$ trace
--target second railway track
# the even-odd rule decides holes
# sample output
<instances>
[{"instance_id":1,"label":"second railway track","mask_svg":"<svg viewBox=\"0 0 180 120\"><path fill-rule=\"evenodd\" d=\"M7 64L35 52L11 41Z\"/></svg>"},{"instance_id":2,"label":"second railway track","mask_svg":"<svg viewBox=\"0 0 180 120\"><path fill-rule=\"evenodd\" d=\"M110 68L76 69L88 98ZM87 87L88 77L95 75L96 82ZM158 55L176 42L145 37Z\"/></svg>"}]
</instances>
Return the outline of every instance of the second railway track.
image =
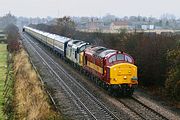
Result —
<instances>
[{"instance_id":1,"label":"second railway track","mask_svg":"<svg viewBox=\"0 0 180 120\"><path fill-rule=\"evenodd\" d=\"M49 56L39 47L32 41L30 39L28 36L24 35L24 42L26 42L34 53L38 56L43 64L47 66L53 75L56 76L56 81L57 81L59 86L63 87L63 88L67 93L72 100L77 106L84 115L86 119L90 119L103 120L107 119L108 120L116 120L120 119L113 113L102 103L97 99L90 93L80 84L73 78L59 65ZM61 75L64 74L63 76Z\"/></svg>"},{"instance_id":2,"label":"second railway track","mask_svg":"<svg viewBox=\"0 0 180 120\"><path fill-rule=\"evenodd\" d=\"M121 99L117 99L128 108L135 113L142 119L147 120L168 120L168 118L167 118L154 110L142 103L135 98L133 97L129 98L125 98Z\"/></svg>"}]
</instances>

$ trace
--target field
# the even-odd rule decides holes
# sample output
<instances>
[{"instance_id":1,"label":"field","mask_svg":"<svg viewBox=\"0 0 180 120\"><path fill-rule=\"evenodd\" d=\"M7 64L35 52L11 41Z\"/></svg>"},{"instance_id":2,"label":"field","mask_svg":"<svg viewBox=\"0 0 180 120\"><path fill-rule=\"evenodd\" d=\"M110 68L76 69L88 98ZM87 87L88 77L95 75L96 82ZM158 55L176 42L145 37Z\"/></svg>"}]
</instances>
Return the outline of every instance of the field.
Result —
<instances>
[{"instance_id":1,"label":"field","mask_svg":"<svg viewBox=\"0 0 180 120\"><path fill-rule=\"evenodd\" d=\"M6 64L7 58L7 51L6 46L8 45L4 44L0 44L0 120L4 119L3 112L2 113L3 105L3 91L4 87L3 89L4 85L4 81L6 77L7 63Z\"/></svg>"}]
</instances>

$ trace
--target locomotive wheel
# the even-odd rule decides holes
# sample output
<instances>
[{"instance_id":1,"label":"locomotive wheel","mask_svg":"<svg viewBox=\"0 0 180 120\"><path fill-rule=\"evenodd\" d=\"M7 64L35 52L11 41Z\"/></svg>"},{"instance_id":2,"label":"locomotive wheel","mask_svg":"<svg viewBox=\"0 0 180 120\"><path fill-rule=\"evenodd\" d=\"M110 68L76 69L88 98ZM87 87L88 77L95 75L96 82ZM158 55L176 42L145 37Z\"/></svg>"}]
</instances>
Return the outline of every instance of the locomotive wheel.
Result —
<instances>
[{"instance_id":1,"label":"locomotive wheel","mask_svg":"<svg viewBox=\"0 0 180 120\"><path fill-rule=\"evenodd\" d=\"M112 89L109 87L108 88L108 92L110 96L112 92Z\"/></svg>"},{"instance_id":2,"label":"locomotive wheel","mask_svg":"<svg viewBox=\"0 0 180 120\"><path fill-rule=\"evenodd\" d=\"M95 79L95 82L98 87L98 79Z\"/></svg>"},{"instance_id":3,"label":"locomotive wheel","mask_svg":"<svg viewBox=\"0 0 180 120\"><path fill-rule=\"evenodd\" d=\"M112 95L113 91L112 87L109 85L108 86L107 90L109 95Z\"/></svg>"},{"instance_id":4,"label":"locomotive wheel","mask_svg":"<svg viewBox=\"0 0 180 120\"><path fill-rule=\"evenodd\" d=\"M127 89L123 89L123 96L131 97L133 94L134 90L131 88L125 88Z\"/></svg>"}]
</instances>

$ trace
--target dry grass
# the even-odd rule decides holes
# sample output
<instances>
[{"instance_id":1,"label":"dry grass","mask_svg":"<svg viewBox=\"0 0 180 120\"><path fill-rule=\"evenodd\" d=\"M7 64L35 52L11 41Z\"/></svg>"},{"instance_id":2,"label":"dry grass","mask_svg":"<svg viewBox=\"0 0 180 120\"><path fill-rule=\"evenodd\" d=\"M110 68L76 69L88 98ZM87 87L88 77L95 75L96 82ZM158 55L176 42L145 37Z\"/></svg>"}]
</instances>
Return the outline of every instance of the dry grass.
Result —
<instances>
[{"instance_id":1,"label":"dry grass","mask_svg":"<svg viewBox=\"0 0 180 120\"><path fill-rule=\"evenodd\" d=\"M3 107L4 99L3 94L4 86L4 82L6 78L7 66L6 68L7 64L6 61L7 63L7 48L6 50L7 45L5 44L0 44L0 120L4 119L5 117L3 114Z\"/></svg>"},{"instance_id":2,"label":"dry grass","mask_svg":"<svg viewBox=\"0 0 180 120\"><path fill-rule=\"evenodd\" d=\"M28 58L28 54L23 50L21 50L14 58L14 66L15 82L14 86L15 94L14 98L15 106L16 119L21 120L42 120L53 119L57 117L56 114L51 108L48 102L48 98L46 94L43 89L44 89L40 81L39 80L37 75L35 71L30 63Z\"/></svg>"}]
</instances>

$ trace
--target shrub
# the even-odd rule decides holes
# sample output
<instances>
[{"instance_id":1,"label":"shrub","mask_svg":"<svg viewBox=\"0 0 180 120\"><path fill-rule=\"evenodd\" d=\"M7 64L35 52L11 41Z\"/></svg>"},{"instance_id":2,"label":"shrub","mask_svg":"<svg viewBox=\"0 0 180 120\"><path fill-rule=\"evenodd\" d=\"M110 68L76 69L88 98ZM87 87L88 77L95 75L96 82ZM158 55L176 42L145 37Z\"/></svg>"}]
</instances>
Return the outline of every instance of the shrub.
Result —
<instances>
[{"instance_id":1,"label":"shrub","mask_svg":"<svg viewBox=\"0 0 180 120\"><path fill-rule=\"evenodd\" d=\"M8 36L7 39L8 46L7 47L9 52L11 52L19 50L20 44L18 40L19 39L19 35L18 31L19 31L18 27L13 24L9 24L5 29L6 32Z\"/></svg>"},{"instance_id":2,"label":"shrub","mask_svg":"<svg viewBox=\"0 0 180 120\"><path fill-rule=\"evenodd\" d=\"M167 55L167 58L170 64L170 67L168 73L167 72L168 76L165 84L166 91L168 96L170 96L180 101L180 44L176 49L169 51Z\"/></svg>"}]
</instances>

